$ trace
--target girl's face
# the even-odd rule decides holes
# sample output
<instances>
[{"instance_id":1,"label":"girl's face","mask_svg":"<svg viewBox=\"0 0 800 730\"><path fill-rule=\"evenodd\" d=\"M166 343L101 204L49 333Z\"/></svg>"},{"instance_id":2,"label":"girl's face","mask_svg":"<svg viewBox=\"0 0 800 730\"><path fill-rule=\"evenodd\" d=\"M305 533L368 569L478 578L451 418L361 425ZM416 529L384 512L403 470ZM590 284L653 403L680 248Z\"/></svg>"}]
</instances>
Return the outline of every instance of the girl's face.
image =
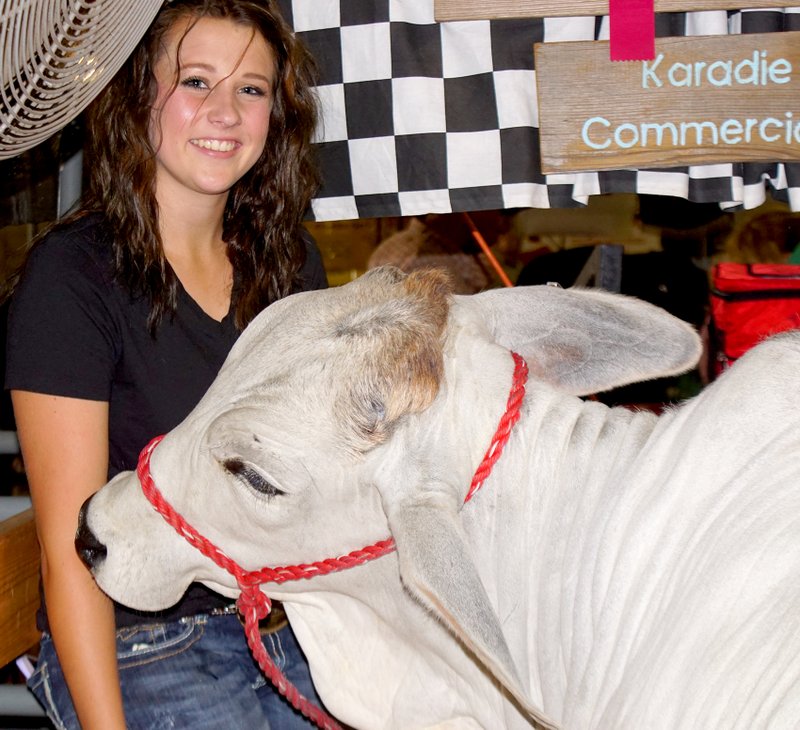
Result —
<instances>
[{"instance_id":1,"label":"girl's face","mask_svg":"<svg viewBox=\"0 0 800 730\"><path fill-rule=\"evenodd\" d=\"M198 195L225 196L232 186L249 170L262 154L268 133L276 70L274 53L260 34L249 27L229 20L203 17L192 24L189 20L177 22L164 38L164 50L154 66L157 92L150 123L150 138L157 151L156 191L160 203L170 200L179 203Z\"/></svg>"}]
</instances>

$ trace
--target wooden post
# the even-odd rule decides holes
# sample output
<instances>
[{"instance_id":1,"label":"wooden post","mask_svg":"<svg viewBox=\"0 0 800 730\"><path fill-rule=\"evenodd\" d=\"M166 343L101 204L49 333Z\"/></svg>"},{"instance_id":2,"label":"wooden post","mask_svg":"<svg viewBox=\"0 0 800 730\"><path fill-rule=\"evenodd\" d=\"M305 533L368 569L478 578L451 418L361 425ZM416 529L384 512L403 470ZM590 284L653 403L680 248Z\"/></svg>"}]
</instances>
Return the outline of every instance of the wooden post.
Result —
<instances>
[{"instance_id":1,"label":"wooden post","mask_svg":"<svg viewBox=\"0 0 800 730\"><path fill-rule=\"evenodd\" d=\"M0 522L0 666L4 666L38 643L40 636L35 624L35 616L39 603L39 579L40 555L32 508Z\"/></svg>"}]
</instances>

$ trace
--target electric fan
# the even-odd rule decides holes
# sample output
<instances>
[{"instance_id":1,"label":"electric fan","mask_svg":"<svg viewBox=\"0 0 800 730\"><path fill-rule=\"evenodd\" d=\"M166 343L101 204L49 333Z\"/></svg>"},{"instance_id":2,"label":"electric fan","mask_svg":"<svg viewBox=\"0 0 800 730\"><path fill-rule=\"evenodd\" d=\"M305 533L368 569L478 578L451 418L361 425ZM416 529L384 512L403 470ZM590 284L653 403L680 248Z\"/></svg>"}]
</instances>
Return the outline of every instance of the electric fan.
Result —
<instances>
[{"instance_id":1,"label":"electric fan","mask_svg":"<svg viewBox=\"0 0 800 730\"><path fill-rule=\"evenodd\" d=\"M0 0L0 155L0 159L10 158L40 143L62 129L85 109L122 65L146 31L164 0Z\"/></svg>"}]
</instances>

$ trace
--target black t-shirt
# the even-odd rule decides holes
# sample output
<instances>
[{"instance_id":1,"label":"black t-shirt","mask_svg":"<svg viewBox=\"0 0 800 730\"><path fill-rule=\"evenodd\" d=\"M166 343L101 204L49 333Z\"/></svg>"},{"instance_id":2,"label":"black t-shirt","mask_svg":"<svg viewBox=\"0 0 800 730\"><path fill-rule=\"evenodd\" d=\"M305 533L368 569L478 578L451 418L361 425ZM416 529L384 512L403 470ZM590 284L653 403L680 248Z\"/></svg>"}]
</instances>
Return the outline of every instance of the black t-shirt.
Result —
<instances>
[{"instance_id":1,"label":"black t-shirt","mask_svg":"<svg viewBox=\"0 0 800 730\"><path fill-rule=\"evenodd\" d=\"M146 297L132 295L114 277L110 230L95 214L54 231L32 250L9 311L5 388L109 402L109 479L119 472L135 468L140 451L154 436L168 432L186 417L209 387L238 336L231 311L220 323L206 314L179 284L176 312L165 316L153 337L146 325L150 307ZM204 612L231 602L196 583L173 609L157 614L167 620ZM318 248L309 240L300 290L325 288L327 281ZM144 615L117 605L117 626L142 623ZM45 616L40 614L40 628L46 628Z\"/></svg>"}]
</instances>

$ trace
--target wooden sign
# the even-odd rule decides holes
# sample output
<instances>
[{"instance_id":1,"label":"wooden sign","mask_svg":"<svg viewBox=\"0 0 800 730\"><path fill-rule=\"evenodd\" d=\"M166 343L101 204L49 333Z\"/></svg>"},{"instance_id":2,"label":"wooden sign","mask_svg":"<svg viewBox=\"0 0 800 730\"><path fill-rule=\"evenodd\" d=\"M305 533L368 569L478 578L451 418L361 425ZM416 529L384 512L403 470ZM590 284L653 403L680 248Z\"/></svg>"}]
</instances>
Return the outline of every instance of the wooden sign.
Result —
<instances>
[{"instance_id":1,"label":"wooden sign","mask_svg":"<svg viewBox=\"0 0 800 730\"><path fill-rule=\"evenodd\" d=\"M553 17L603 15L608 15L608 0L434 0L434 17L437 22L467 20L538 17ZM797 6L799 0L735 0L694 0L690 3L686 0L654 0L655 12L683 12L707 10L725 10L745 7L749 9L787 7Z\"/></svg>"},{"instance_id":2,"label":"wooden sign","mask_svg":"<svg viewBox=\"0 0 800 730\"><path fill-rule=\"evenodd\" d=\"M654 61L610 62L607 41L596 41L535 44L535 54L542 173L649 167L664 167L723 162L800 160L800 32L657 39Z\"/></svg>"}]
</instances>

